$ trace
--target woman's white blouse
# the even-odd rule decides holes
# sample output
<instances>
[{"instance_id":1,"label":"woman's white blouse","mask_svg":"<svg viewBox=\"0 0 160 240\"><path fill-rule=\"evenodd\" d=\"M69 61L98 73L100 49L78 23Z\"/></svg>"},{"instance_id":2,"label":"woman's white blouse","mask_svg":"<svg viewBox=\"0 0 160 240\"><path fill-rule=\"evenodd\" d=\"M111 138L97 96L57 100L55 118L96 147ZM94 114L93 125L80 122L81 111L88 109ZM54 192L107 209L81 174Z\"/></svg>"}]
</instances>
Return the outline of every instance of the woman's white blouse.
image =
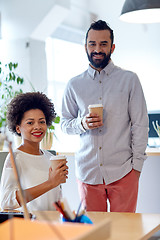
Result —
<instances>
[{"instance_id":1,"label":"woman's white blouse","mask_svg":"<svg viewBox=\"0 0 160 240\"><path fill-rule=\"evenodd\" d=\"M21 185L23 189L31 188L44 182L48 179L50 163L50 157L53 155L47 151L43 150L43 155L34 155L23 152L19 150L15 150L14 154L18 172L20 177ZM3 211L3 209L15 209L22 210L17 202L16 197L17 183L15 179L13 169L10 162L10 156L8 155L5 161L2 173L0 191L0 207ZM58 201L61 197L61 190L60 185L35 199L28 203L27 202L27 207L29 211L42 210L54 210L53 202Z\"/></svg>"}]
</instances>

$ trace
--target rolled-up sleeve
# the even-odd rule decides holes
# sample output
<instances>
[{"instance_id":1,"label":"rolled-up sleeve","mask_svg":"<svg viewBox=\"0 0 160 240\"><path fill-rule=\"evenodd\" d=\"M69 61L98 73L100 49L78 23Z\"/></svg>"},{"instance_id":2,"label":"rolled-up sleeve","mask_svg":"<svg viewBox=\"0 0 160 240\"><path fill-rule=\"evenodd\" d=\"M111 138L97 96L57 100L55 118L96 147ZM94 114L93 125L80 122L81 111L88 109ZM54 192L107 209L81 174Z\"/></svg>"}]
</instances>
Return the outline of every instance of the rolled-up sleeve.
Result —
<instances>
[{"instance_id":1,"label":"rolled-up sleeve","mask_svg":"<svg viewBox=\"0 0 160 240\"><path fill-rule=\"evenodd\" d=\"M82 118L79 114L79 108L76 101L74 100L76 99L74 91L70 86L70 84L68 84L65 90L62 102L62 110L61 123L61 127L62 131L68 134L81 134L85 132L85 130L82 125Z\"/></svg>"}]
</instances>

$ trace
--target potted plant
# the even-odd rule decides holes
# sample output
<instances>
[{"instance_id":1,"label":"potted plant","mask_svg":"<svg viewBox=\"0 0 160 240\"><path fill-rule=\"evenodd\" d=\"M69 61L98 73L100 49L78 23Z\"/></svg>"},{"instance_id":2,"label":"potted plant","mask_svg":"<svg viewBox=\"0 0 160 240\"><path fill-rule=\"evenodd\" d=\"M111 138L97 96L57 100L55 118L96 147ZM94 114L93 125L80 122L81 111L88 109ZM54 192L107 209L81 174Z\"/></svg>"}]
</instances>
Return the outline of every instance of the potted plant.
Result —
<instances>
[{"instance_id":1,"label":"potted plant","mask_svg":"<svg viewBox=\"0 0 160 240\"><path fill-rule=\"evenodd\" d=\"M160 127L157 120L156 119L156 123L155 124L153 120L152 122L153 126L158 136L160 137Z\"/></svg>"},{"instance_id":2,"label":"potted plant","mask_svg":"<svg viewBox=\"0 0 160 240\"><path fill-rule=\"evenodd\" d=\"M46 132L46 134L42 141L41 142L41 148L46 150L50 150L52 146L53 142L53 135L56 139L58 137L56 136L54 130L55 132L55 124L59 124L60 120L60 118L61 117L57 116L56 117L52 123L53 124L49 127L48 128Z\"/></svg>"},{"instance_id":3,"label":"potted plant","mask_svg":"<svg viewBox=\"0 0 160 240\"><path fill-rule=\"evenodd\" d=\"M24 79L17 74L16 71L19 63L15 63L11 62L4 65L0 62L0 90L1 88L0 95L0 131L7 126L6 116L7 110L7 106L8 104L11 100L13 98L17 95L23 92L20 86L24 83ZM56 136L54 132L55 128L55 124L57 124L60 122L60 118L58 115L54 120L52 124L47 130L46 135L41 144L43 149L47 149L48 151L51 147L53 142L53 136L57 137ZM21 141L21 137L16 137L16 145L19 145ZM32 90L32 91L36 91L31 82L30 83ZM0 145L0 150L4 149L3 148L3 142L1 147Z\"/></svg>"},{"instance_id":4,"label":"potted plant","mask_svg":"<svg viewBox=\"0 0 160 240\"><path fill-rule=\"evenodd\" d=\"M4 65L0 62L0 104L0 131L4 128L6 127L7 123L6 119L7 107L8 104L11 100L13 98L18 94L23 92L21 88L22 83L23 85L24 79L18 75L16 71L18 66L18 63L16 63L10 62ZM2 147L1 147L2 149L4 148Z\"/></svg>"}]
</instances>

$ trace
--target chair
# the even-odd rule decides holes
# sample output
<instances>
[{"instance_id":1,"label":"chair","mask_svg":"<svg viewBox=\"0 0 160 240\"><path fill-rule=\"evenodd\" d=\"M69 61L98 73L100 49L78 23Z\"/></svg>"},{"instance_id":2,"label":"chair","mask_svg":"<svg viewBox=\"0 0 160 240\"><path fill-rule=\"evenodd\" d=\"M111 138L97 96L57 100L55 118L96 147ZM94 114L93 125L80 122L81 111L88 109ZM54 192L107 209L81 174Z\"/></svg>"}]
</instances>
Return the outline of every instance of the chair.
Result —
<instances>
[{"instance_id":1,"label":"chair","mask_svg":"<svg viewBox=\"0 0 160 240\"><path fill-rule=\"evenodd\" d=\"M4 162L6 158L6 157L8 154L8 152L0 152L0 178L1 180L1 176L3 168Z\"/></svg>"}]
</instances>

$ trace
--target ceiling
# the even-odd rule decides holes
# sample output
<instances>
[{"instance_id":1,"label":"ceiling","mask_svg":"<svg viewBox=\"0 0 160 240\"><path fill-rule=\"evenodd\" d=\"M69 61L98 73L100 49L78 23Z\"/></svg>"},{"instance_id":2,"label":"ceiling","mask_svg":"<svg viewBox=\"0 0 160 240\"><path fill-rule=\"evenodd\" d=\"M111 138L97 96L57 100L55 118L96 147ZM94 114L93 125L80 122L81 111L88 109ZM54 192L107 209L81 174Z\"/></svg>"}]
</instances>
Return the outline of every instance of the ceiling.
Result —
<instances>
[{"instance_id":1,"label":"ceiling","mask_svg":"<svg viewBox=\"0 0 160 240\"><path fill-rule=\"evenodd\" d=\"M29 0L26 1L22 0L0 0L1 25L1 37L4 39L30 38L29 37L41 40L45 40L46 37L53 35L55 31L61 26L65 26L69 29L74 29L80 32L86 30L86 26L91 22L92 18L96 18L96 14L91 12L89 8L89 2L91 1L85 0L80 1L76 0Z\"/></svg>"},{"instance_id":2,"label":"ceiling","mask_svg":"<svg viewBox=\"0 0 160 240\"><path fill-rule=\"evenodd\" d=\"M59 36L63 35L67 39L71 38L71 34L75 33L74 34L74 38L76 42L76 37L81 37L87 29L91 22L100 18L105 20L117 26L117 20L121 25L119 17L122 7L125 0L99 0L101 1L93 0L26 0L0 0L0 4L1 24L0 34L2 39L12 39L31 38L44 41L48 36Z\"/></svg>"}]
</instances>

